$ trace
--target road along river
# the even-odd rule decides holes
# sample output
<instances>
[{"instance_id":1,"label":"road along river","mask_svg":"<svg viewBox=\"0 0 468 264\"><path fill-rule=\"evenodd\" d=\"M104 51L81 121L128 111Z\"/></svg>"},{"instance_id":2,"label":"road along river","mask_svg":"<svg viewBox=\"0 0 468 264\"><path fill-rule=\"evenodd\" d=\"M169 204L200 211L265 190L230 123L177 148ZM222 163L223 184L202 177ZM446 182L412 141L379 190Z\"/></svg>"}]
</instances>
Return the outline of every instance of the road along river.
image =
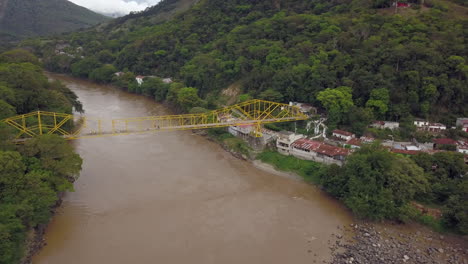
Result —
<instances>
[{"instance_id":1,"label":"road along river","mask_svg":"<svg viewBox=\"0 0 468 264\"><path fill-rule=\"evenodd\" d=\"M340 234L339 226L348 225L352 220L350 213L341 205L316 188L301 181L262 170L245 161L236 159L216 144L188 131L83 139L72 142L84 160L82 173L75 185L76 191L65 196L63 203L47 229L46 236L47 245L33 260L33 264L71 264L178 263L223 264L255 263L284 264L319 263L330 258L329 241L333 241L333 234ZM123 92L118 89L60 75L51 74L50 78L61 80L78 95L84 106L87 116L107 118L134 117L169 114L166 108L148 98Z\"/></svg>"}]
</instances>

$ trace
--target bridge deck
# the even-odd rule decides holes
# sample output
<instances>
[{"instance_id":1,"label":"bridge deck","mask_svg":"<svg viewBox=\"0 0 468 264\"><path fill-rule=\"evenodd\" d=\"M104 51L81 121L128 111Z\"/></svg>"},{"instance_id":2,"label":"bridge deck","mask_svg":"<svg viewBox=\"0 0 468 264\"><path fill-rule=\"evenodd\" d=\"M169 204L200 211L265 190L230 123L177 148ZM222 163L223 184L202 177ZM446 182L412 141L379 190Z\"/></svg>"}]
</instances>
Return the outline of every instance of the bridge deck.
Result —
<instances>
[{"instance_id":1,"label":"bridge deck","mask_svg":"<svg viewBox=\"0 0 468 264\"><path fill-rule=\"evenodd\" d=\"M239 125L255 125L254 135L261 136L261 131L260 124L282 122L308 119L307 115L301 113L300 109L295 106L261 100L253 100L205 113L178 115L155 116L124 118L108 120L97 118L93 118L84 116L74 121L74 115L40 111L8 118L0 121L20 131L16 137L16 141L20 142L38 135L47 134L59 134L70 140L73 139L106 136L122 135L163 131L199 129L218 127L223 127ZM73 123L78 122L78 129L73 130Z\"/></svg>"}]
</instances>

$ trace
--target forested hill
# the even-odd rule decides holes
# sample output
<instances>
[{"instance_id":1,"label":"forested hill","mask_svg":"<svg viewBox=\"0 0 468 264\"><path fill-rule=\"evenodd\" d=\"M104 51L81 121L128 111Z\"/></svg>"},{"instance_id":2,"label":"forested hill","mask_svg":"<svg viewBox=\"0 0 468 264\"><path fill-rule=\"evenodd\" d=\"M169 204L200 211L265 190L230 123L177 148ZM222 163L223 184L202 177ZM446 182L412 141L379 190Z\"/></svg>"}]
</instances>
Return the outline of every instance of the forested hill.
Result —
<instances>
[{"instance_id":1,"label":"forested hill","mask_svg":"<svg viewBox=\"0 0 468 264\"><path fill-rule=\"evenodd\" d=\"M373 119L400 120L413 117L427 118L453 125L456 116L468 116L468 49L466 41L468 36L468 9L461 1L425 0L423 5L419 0L410 0L411 7L399 7L396 13L391 0L201 0L190 9L163 23L152 22L155 14L149 11L138 14L138 18L127 29L118 23L108 28L98 28L84 32L73 33L53 42L38 41L32 44L45 59L46 68L56 71L69 72L82 77L89 77L93 71L110 74L110 63L118 70L139 74L176 78L185 84L198 89L198 95L210 102L218 102L220 91L234 83L244 97L257 97L280 101L290 100L308 102L327 110L334 124L348 126L355 131ZM54 55L55 43L69 43L72 48L69 55ZM327 99L319 100L318 93L327 89L328 101L345 103L326 104ZM351 101L347 99L349 90L352 96ZM161 6L172 1L161 1ZM161 97L166 91L157 91ZM99 80L111 80L109 76Z\"/></svg>"},{"instance_id":2,"label":"forested hill","mask_svg":"<svg viewBox=\"0 0 468 264\"><path fill-rule=\"evenodd\" d=\"M0 35L18 38L46 35L73 31L78 29L92 26L111 19L102 15L93 12L85 8L65 0L3 0L0 4Z\"/></svg>"},{"instance_id":3,"label":"forested hill","mask_svg":"<svg viewBox=\"0 0 468 264\"><path fill-rule=\"evenodd\" d=\"M195 4L201 0L162 0L156 5L149 7L142 12L132 12L128 15L118 18L112 21L108 25L107 30L129 30L134 24L137 28L143 24L150 25L163 22L172 18L176 15L183 12L187 10Z\"/></svg>"}]
</instances>

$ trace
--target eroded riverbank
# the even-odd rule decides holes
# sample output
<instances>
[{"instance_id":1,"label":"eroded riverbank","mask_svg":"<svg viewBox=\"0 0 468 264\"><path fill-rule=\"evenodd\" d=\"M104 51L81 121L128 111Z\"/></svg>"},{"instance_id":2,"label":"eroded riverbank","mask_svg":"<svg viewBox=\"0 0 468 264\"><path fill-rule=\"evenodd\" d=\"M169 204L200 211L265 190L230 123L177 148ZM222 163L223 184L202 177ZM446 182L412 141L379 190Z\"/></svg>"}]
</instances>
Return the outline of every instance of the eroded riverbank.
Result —
<instances>
[{"instance_id":1,"label":"eroded riverbank","mask_svg":"<svg viewBox=\"0 0 468 264\"><path fill-rule=\"evenodd\" d=\"M165 262L169 263L306 263L328 261L332 255L327 242L340 230L336 227L350 224L353 218L342 205L306 183L272 174L259 169L247 162L235 158L225 151L218 145L190 132L163 132L165 133L79 140L73 143L84 160L83 170L80 178L75 185L76 192L67 194L63 202L46 233L47 246L34 258L34 263L128 263L134 261L141 263ZM166 114L167 109L147 98L122 92L113 88L54 74L52 77L64 81L80 98L88 116L97 116L105 118L129 117Z\"/></svg>"}]
</instances>

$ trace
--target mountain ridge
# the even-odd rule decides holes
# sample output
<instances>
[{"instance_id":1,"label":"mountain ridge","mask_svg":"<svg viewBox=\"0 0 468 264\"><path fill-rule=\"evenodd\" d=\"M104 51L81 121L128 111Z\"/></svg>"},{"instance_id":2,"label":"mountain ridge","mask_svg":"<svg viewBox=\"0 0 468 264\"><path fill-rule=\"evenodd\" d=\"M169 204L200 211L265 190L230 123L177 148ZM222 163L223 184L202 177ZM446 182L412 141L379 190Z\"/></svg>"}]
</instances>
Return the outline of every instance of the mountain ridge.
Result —
<instances>
[{"instance_id":1,"label":"mountain ridge","mask_svg":"<svg viewBox=\"0 0 468 264\"><path fill-rule=\"evenodd\" d=\"M15 38L20 39L27 37L43 36L68 32L92 26L100 23L109 20L110 18L65 0L44 0L40 1L28 0L4 0L0 5L0 33L4 35L14 36Z\"/></svg>"}]
</instances>

